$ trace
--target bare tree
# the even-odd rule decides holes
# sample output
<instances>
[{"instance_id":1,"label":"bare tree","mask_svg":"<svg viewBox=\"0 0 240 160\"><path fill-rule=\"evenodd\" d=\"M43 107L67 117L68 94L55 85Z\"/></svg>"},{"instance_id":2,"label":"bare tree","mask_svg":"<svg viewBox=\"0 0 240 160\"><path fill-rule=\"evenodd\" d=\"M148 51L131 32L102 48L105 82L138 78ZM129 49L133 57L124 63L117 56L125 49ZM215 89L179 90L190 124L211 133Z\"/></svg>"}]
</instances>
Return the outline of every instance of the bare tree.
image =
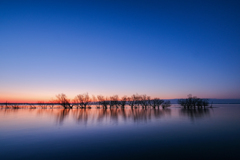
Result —
<instances>
[{"instance_id":1,"label":"bare tree","mask_svg":"<svg viewBox=\"0 0 240 160\"><path fill-rule=\"evenodd\" d=\"M184 107L185 110L187 106L186 100L182 99L178 99L178 104L179 104Z\"/></svg>"},{"instance_id":2,"label":"bare tree","mask_svg":"<svg viewBox=\"0 0 240 160\"><path fill-rule=\"evenodd\" d=\"M128 100L127 96L123 96L121 100L120 102L119 100L119 103L122 109L123 108L124 108L126 104L126 103Z\"/></svg>"},{"instance_id":3,"label":"bare tree","mask_svg":"<svg viewBox=\"0 0 240 160\"><path fill-rule=\"evenodd\" d=\"M47 108L46 103L45 105L44 101L39 101L37 102L39 106L43 109L43 108Z\"/></svg>"},{"instance_id":4,"label":"bare tree","mask_svg":"<svg viewBox=\"0 0 240 160\"><path fill-rule=\"evenodd\" d=\"M132 109L135 105L139 105L139 96L137 95L132 95L132 96L127 98L128 102L128 103L131 107Z\"/></svg>"},{"instance_id":5,"label":"bare tree","mask_svg":"<svg viewBox=\"0 0 240 160\"><path fill-rule=\"evenodd\" d=\"M50 101L49 99L49 103L48 101L49 105L51 105L52 110L53 108L55 103L57 103L56 100L51 99Z\"/></svg>"},{"instance_id":6,"label":"bare tree","mask_svg":"<svg viewBox=\"0 0 240 160\"><path fill-rule=\"evenodd\" d=\"M67 108L71 108L74 106L70 105L70 101L71 100L67 99L66 95L62 93L63 94L60 94L56 95L57 99L56 102L63 106L65 109Z\"/></svg>"},{"instance_id":7,"label":"bare tree","mask_svg":"<svg viewBox=\"0 0 240 160\"><path fill-rule=\"evenodd\" d=\"M80 94L78 95L74 98L74 102L80 105L82 109L83 108L87 108L85 107L91 102L91 98L89 97L88 93L84 94Z\"/></svg>"},{"instance_id":8,"label":"bare tree","mask_svg":"<svg viewBox=\"0 0 240 160\"><path fill-rule=\"evenodd\" d=\"M169 101L165 101L162 105L162 107L163 109L167 107L170 107L171 106L171 102Z\"/></svg>"},{"instance_id":9,"label":"bare tree","mask_svg":"<svg viewBox=\"0 0 240 160\"><path fill-rule=\"evenodd\" d=\"M131 106L132 109L134 106L134 100L133 102L132 97L127 97L127 101L129 106Z\"/></svg>"},{"instance_id":10,"label":"bare tree","mask_svg":"<svg viewBox=\"0 0 240 160\"><path fill-rule=\"evenodd\" d=\"M141 95L143 96L137 96L137 98L139 102L139 104L143 107L141 108L145 108L146 109L149 104L150 106L150 97L145 95Z\"/></svg>"},{"instance_id":11,"label":"bare tree","mask_svg":"<svg viewBox=\"0 0 240 160\"><path fill-rule=\"evenodd\" d=\"M208 99L203 99L197 98L195 95L194 97L190 94L189 94L187 99L180 99L178 100L178 104L179 104L184 107L185 110L186 108L189 109L194 108L194 110L197 106L200 110L200 108L204 107L204 110L209 104Z\"/></svg>"},{"instance_id":12,"label":"bare tree","mask_svg":"<svg viewBox=\"0 0 240 160\"><path fill-rule=\"evenodd\" d=\"M137 95L134 95L132 96L135 102L135 105L139 106L140 105L141 105L142 98L141 95L135 94Z\"/></svg>"},{"instance_id":13,"label":"bare tree","mask_svg":"<svg viewBox=\"0 0 240 160\"><path fill-rule=\"evenodd\" d=\"M196 104L198 108L202 108L203 104L203 100L201 99L199 99Z\"/></svg>"},{"instance_id":14,"label":"bare tree","mask_svg":"<svg viewBox=\"0 0 240 160\"><path fill-rule=\"evenodd\" d=\"M158 98L155 98L151 100L151 105L154 109L156 106L159 110L160 105L165 101Z\"/></svg>"},{"instance_id":15,"label":"bare tree","mask_svg":"<svg viewBox=\"0 0 240 160\"><path fill-rule=\"evenodd\" d=\"M114 107L118 108L119 102L119 100L118 95L113 95L115 96L110 97L110 109L112 106L116 106Z\"/></svg>"},{"instance_id":16,"label":"bare tree","mask_svg":"<svg viewBox=\"0 0 240 160\"><path fill-rule=\"evenodd\" d=\"M206 108L209 104L208 99L204 99L202 102L204 109L206 109Z\"/></svg>"},{"instance_id":17,"label":"bare tree","mask_svg":"<svg viewBox=\"0 0 240 160\"><path fill-rule=\"evenodd\" d=\"M95 103L98 101L96 97L93 95L92 96L92 102Z\"/></svg>"},{"instance_id":18,"label":"bare tree","mask_svg":"<svg viewBox=\"0 0 240 160\"><path fill-rule=\"evenodd\" d=\"M107 100L108 99L103 96L99 95L97 96L99 103L99 105L102 105L104 109L107 109L107 105L109 104L109 101Z\"/></svg>"}]
</instances>

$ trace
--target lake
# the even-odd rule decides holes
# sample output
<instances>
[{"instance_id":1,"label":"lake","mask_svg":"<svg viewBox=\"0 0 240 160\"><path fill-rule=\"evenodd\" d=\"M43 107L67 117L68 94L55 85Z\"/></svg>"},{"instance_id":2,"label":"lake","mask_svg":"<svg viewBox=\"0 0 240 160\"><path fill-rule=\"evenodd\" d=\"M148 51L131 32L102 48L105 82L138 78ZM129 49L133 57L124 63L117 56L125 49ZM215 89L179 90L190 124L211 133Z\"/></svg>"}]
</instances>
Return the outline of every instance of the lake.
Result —
<instances>
[{"instance_id":1,"label":"lake","mask_svg":"<svg viewBox=\"0 0 240 160\"><path fill-rule=\"evenodd\" d=\"M197 110L182 109L179 105L173 105L166 109L157 109L149 108L147 109L126 107L125 109L118 108L106 109L98 109L94 106L90 109L60 109L62 108L32 109L27 108L21 109L0 109L0 160L15 159L37 159L41 160L54 159L136 159L236 159L240 159L240 104L214 104L213 108Z\"/></svg>"}]
</instances>

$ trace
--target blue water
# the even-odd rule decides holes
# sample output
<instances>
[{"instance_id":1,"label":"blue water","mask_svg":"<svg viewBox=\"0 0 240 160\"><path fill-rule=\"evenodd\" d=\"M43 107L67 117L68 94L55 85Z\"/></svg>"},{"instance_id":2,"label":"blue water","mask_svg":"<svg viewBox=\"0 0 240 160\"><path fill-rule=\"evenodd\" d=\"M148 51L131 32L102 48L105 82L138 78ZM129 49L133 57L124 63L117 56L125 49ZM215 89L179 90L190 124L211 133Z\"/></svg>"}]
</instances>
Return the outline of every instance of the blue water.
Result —
<instances>
[{"instance_id":1,"label":"blue water","mask_svg":"<svg viewBox=\"0 0 240 160\"><path fill-rule=\"evenodd\" d=\"M173 105L169 108L165 109L140 109L132 109L128 107L124 109L97 109L93 107L89 109L0 109L0 160L11 159L94 159L240 159L240 105L222 105L213 105L213 108L204 110L184 110L177 105Z\"/></svg>"}]
</instances>

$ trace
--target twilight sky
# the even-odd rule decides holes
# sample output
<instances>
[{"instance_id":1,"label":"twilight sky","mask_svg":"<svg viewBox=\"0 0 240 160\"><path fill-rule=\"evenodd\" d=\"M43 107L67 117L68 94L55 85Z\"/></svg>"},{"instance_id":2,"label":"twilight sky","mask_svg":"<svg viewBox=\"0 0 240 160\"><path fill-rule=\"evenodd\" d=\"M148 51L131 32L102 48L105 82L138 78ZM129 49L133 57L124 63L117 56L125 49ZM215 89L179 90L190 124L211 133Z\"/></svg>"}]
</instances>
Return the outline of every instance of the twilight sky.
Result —
<instances>
[{"instance_id":1,"label":"twilight sky","mask_svg":"<svg viewBox=\"0 0 240 160\"><path fill-rule=\"evenodd\" d=\"M190 93L202 98L240 98L240 1L232 0L221 1L199 0L180 1L142 0L112 0L54 1L22 1L0 0L0 102L36 102L41 100L48 101L57 94L64 93L71 99L78 94L87 93L97 95L101 94L107 96L117 94L121 96L125 95L129 96L136 93L149 95L153 97L166 98L184 98Z\"/></svg>"}]
</instances>

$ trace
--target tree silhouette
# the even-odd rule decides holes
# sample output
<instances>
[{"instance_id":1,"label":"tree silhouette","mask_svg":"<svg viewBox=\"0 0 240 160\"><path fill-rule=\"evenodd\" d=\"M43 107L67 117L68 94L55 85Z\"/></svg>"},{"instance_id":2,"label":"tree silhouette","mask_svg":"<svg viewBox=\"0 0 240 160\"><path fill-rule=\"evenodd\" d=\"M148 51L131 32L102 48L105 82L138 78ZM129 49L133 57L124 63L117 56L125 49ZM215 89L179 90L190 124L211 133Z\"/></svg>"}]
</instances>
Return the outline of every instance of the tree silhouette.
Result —
<instances>
[{"instance_id":1,"label":"tree silhouette","mask_svg":"<svg viewBox=\"0 0 240 160\"><path fill-rule=\"evenodd\" d=\"M110 105L110 109L112 106L116 106L114 107L118 108L119 102L118 104L119 100L118 95L113 95L115 96L110 97L110 101L109 103Z\"/></svg>"},{"instance_id":2,"label":"tree silhouette","mask_svg":"<svg viewBox=\"0 0 240 160\"><path fill-rule=\"evenodd\" d=\"M88 93L84 94L80 94L78 95L74 98L74 102L77 103L82 107L80 108L86 108L87 105L91 102L91 98L89 97Z\"/></svg>"},{"instance_id":3,"label":"tree silhouette","mask_svg":"<svg viewBox=\"0 0 240 160\"><path fill-rule=\"evenodd\" d=\"M140 105L143 106L141 107L146 109L149 104L150 106L151 100L150 102L150 97L145 95L141 95L143 96L138 96L137 98L140 103Z\"/></svg>"},{"instance_id":4,"label":"tree silhouette","mask_svg":"<svg viewBox=\"0 0 240 160\"><path fill-rule=\"evenodd\" d=\"M208 99L203 100L202 103L205 110L206 108L209 104Z\"/></svg>"},{"instance_id":5,"label":"tree silhouette","mask_svg":"<svg viewBox=\"0 0 240 160\"><path fill-rule=\"evenodd\" d=\"M120 102L119 100L119 103L122 109L123 108L124 108L128 99L127 96L123 96L121 100Z\"/></svg>"},{"instance_id":6,"label":"tree silhouette","mask_svg":"<svg viewBox=\"0 0 240 160\"><path fill-rule=\"evenodd\" d=\"M137 106L141 105L142 96L141 96L137 94L132 96L134 97L133 98L135 102L135 106L136 104Z\"/></svg>"},{"instance_id":7,"label":"tree silhouette","mask_svg":"<svg viewBox=\"0 0 240 160\"><path fill-rule=\"evenodd\" d=\"M100 103L98 104L103 106L103 108L107 109L107 105L109 105L109 101L107 100L108 99L103 96L99 95L97 97L99 102Z\"/></svg>"},{"instance_id":8,"label":"tree silhouette","mask_svg":"<svg viewBox=\"0 0 240 160\"><path fill-rule=\"evenodd\" d=\"M63 94L60 94L56 95L57 99L56 102L63 106L65 109L67 108L71 108L74 107L70 105L70 101L71 100L67 99L66 95L62 93Z\"/></svg>"},{"instance_id":9,"label":"tree silhouette","mask_svg":"<svg viewBox=\"0 0 240 160\"><path fill-rule=\"evenodd\" d=\"M165 101L158 98L155 98L151 100L151 105L154 109L156 106L159 110L160 105Z\"/></svg>"},{"instance_id":10,"label":"tree silhouette","mask_svg":"<svg viewBox=\"0 0 240 160\"><path fill-rule=\"evenodd\" d=\"M138 94L134 95L134 94L130 97L128 97L128 103L131 107L132 108L136 105L140 105L140 98Z\"/></svg>"},{"instance_id":11,"label":"tree silhouette","mask_svg":"<svg viewBox=\"0 0 240 160\"><path fill-rule=\"evenodd\" d=\"M165 101L162 105L163 110L164 108L169 107L171 106L171 102L168 100L169 101Z\"/></svg>"},{"instance_id":12,"label":"tree silhouette","mask_svg":"<svg viewBox=\"0 0 240 160\"><path fill-rule=\"evenodd\" d=\"M132 109L134 107L135 103L135 101L133 97L128 97L127 99L128 103L131 107Z\"/></svg>"},{"instance_id":13,"label":"tree silhouette","mask_svg":"<svg viewBox=\"0 0 240 160\"><path fill-rule=\"evenodd\" d=\"M184 107L185 110L186 108L189 109L194 108L194 110L197 106L197 108L201 108L204 107L204 110L209 104L208 99L203 99L197 98L195 95L194 97L190 94L189 94L187 99L180 99L178 100L178 104L179 104Z\"/></svg>"}]
</instances>

